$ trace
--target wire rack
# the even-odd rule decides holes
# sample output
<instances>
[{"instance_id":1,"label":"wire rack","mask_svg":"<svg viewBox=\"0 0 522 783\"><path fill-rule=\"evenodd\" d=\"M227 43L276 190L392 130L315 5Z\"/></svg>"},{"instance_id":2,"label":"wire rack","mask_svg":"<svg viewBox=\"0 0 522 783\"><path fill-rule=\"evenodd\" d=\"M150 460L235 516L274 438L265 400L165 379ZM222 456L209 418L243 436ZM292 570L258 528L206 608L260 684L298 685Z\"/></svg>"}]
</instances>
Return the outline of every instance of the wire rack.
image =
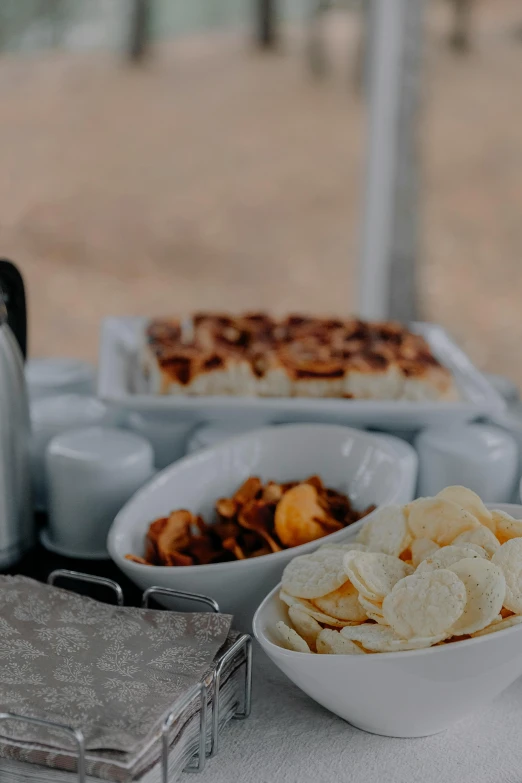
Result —
<instances>
[{"instance_id":1,"label":"wire rack","mask_svg":"<svg viewBox=\"0 0 522 783\"><path fill-rule=\"evenodd\" d=\"M207 759L215 755L219 747L219 737L222 677L226 667L238 661L240 666L244 666L244 674L242 694L235 707L232 719L241 720L249 717L251 709L252 675L252 638L247 634L243 634L216 659L212 674L192 687L182 698L178 699L164 719L161 730L161 783L169 783L168 765L170 745L169 740L170 730L192 704L199 706L199 730L198 747L184 771L197 773L203 771ZM61 731L75 742L78 756L77 771L78 783L87 783L85 738L81 730L71 726L9 712L0 712L0 721L20 721ZM47 581L50 586L59 581L76 581L105 587L112 591L118 606L124 606L124 595L121 586L114 580L64 569L59 569L50 574ZM217 613L221 610L216 601L207 596L154 586L146 589L142 596L141 607L148 608L152 599L159 596L180 599L206 606L207 610ZM209 727L208 710L209 693L212 698L212 713ZM210 742L206 741L210 727Z\"/></svg>"}]
</instances>

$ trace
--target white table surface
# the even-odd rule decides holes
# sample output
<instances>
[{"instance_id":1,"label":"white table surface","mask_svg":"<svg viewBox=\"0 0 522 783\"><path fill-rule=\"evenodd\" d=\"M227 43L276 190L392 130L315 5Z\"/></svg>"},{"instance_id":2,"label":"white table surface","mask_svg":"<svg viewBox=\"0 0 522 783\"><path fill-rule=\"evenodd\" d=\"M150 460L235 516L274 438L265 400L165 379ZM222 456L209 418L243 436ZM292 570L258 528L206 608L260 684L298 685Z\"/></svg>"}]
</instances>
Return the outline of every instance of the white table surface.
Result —
<instances>
[{"instance_id":1,"label":"white table surface","mask_svg":"<svg viewBox=\"0 0 522 783\"><path fill-rule=\"evenodd\" d=\"M193 777L194 783L306 783L443 783L522 783L522 678L485 710L445 732L428 738L416 739L391 739L368 734L352 727L313 702L291 683L267 660L256 644L255 649L253 704L251 717L246 721L233 721L222 735L219 754L209 762L203 773Z\"/></svg>"}]
</instances>

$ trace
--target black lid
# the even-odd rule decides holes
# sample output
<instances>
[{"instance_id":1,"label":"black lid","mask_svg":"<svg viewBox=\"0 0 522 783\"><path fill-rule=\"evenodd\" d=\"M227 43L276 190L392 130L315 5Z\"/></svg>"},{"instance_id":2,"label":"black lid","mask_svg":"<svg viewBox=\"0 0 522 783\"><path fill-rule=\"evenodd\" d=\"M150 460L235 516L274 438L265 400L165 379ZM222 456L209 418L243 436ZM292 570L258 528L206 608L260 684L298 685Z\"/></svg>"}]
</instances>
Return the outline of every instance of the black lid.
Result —
<instances>
[{"instance_id":1,"label":"black lid","mask_svg":"<svg viewBox=\"0 0 522 783\"><path fill-rule=\"evenodd\" d=\"M27 322L25 292L22 276L14 264L4 259L0 259L0 325L7 322L12 330L20 346L22 353L25 359L27 347Z\"/></svg>"}]
</instances>

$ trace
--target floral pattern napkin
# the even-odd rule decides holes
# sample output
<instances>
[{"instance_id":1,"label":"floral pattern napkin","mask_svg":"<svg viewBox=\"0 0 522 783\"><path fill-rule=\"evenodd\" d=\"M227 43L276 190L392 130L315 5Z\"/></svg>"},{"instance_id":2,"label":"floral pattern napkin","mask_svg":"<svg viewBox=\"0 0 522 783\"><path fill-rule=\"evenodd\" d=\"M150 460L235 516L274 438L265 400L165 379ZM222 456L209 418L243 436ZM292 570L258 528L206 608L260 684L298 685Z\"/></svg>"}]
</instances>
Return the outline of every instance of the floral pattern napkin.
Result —
<instances>
[{"instance_id":1,"label":"floral pattern napkin","mask_svg":"<svg viewBox=\"0 0 522 783\"><path fill-rule=\"evenodd\" d=\"M162 719L179 697L201 678L228 637L232 618L228 615L204 613L179 613L112 606L22 577L2 576L0 580L0 710L41 718L80 728L84 733L87 749L134 753L156 736ZM75 747L64 733L21 723L0 722L0 737L64 749Z\"/></svg>"}]
</instances>

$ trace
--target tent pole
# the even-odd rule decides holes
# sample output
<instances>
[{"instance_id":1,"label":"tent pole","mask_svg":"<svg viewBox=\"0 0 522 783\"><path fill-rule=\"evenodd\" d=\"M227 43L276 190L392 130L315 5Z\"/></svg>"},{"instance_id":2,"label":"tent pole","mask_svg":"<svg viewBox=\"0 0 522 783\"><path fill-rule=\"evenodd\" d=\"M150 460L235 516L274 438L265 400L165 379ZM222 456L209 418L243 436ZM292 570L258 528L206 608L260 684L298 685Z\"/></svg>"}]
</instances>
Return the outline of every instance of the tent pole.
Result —
<instances>
[{"instance_id":1,"label":"tent pole","mask_svg":"<svg viewBox=\"0 0 522 783\"><path fill-rule=\"evenodd\" d=\"M417 253L418 177L417 142L420 72L423 37L424 0L365 0L376 3L371 16L374 25L369 84L369 120L365 201L362 232L359 283L359 313L366 318L395 318L406 321L416 318L415 265Z\"/></svg>"}]
</instances>

